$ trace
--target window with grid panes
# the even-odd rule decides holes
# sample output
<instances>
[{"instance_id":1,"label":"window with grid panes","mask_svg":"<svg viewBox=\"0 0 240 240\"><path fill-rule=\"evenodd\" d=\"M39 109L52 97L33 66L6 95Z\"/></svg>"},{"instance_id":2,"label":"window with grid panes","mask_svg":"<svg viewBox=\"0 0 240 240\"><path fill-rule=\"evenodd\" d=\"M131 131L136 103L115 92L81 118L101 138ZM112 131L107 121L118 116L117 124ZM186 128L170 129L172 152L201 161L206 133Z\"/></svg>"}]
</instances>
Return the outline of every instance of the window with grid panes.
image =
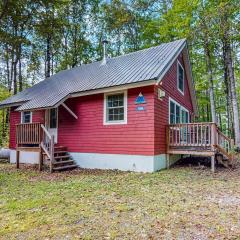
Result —
<instances>
[{"instance_id":1,"label":"window with grid panes","mask_svg":"<svg viewBox=\"0 0 240 240\"><path fill-rule=\"evenodd\" d=\"M107 114L106 118L107 122L119 122L124 121L124 93L117 93L119 94L109 95L106 98L106 114Z\"/></svg>"}]
</instances>

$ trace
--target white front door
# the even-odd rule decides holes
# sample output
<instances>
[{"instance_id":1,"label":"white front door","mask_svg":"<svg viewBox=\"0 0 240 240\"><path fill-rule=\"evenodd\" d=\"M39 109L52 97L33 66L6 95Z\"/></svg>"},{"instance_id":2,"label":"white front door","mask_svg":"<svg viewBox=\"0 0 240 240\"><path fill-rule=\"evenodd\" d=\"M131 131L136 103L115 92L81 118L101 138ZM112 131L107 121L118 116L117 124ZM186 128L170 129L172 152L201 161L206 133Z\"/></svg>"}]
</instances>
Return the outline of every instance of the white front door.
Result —
<instances>
[{"instance_id":1,"label":"white front door","mask_svg":"<svg viewBox=\"0 0 240 240\"><path fill-rule=\"evenodd\" d=\"M47 111L47 128L50 134L54 136L54 142L57 143L58 141L58 108L53 108L48 110Z\"/></svg>"}]
</instances>

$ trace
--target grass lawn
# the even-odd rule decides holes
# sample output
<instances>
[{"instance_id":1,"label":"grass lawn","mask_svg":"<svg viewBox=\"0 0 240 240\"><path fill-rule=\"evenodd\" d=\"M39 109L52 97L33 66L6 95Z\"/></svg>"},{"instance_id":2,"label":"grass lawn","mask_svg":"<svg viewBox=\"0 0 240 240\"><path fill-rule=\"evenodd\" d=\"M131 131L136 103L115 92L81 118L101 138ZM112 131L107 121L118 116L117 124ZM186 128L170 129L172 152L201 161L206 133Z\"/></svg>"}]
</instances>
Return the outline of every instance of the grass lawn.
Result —
<instances>
[{"instance_id":1,"label":"grass lawn","mask_svg":"<svg viewBox=\"0 0 240 240\"><path fill-rule=\"evenodd\" d=\"M16 170L14 165L6 164L0 164L0 239L141 239L240 239L240 169L230 170L223 169L213 175L209 169L205 169L189 167L179 167L150 174L108 171L75 170L71 172L49 174L45 172L40 173L31 167L21 166L21 170Z\"/></svg>"}]
</instances>

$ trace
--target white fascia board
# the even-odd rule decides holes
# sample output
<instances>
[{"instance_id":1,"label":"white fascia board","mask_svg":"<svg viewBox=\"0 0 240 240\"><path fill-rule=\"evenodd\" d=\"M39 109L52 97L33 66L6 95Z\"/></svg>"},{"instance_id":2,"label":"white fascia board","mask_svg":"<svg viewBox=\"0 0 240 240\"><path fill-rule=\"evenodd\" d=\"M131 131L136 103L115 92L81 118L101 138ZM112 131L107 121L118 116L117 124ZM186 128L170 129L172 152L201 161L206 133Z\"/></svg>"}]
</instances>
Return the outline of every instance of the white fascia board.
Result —
<instances>
[{"instance_id":1,"label":"white fascia board","mask_svg":"<svg viewBox=\"0 0 240 240\"><path fill-rule=\"evenodd\" d=\"M70 97L75 97L91 95L95 94L104 93L113 92L122 91L133 88L148 86L156 84L156 80L149 80L145 81L136 83L128 84L127 84L119 86L108 87L100 89L85 91L86 92L72 93Z\"/></svg>"},{"instance_id":2,"label":"white fascia board","mask_svg":"<svg viewBox=\"0 0 240 240\"><path fill-rule=\"evenodd\" d=\"M157 80L157 84L159 84L167 72L176 60L177 59L179 55L186 46L186 42L185 41L183 45L182 45L174 56L169 62L169 63L166 64L166 68L164 70L160 75Z\"/></svg>"}]
</instances>

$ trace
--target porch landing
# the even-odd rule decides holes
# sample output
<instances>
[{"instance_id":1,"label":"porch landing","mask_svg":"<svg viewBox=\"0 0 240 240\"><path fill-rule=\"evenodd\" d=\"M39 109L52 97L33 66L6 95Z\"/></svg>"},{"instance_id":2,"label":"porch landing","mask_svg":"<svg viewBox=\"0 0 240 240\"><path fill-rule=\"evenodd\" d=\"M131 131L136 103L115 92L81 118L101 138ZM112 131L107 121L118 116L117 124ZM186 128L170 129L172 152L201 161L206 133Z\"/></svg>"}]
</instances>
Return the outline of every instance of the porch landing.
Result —
<instances>
[{"instance_id":1,"label":"porch landing","mask_svg":"<svg viewBox=\"0 0 240 240\"><path fill-rule=\"evenodd\" d=\"M56 145L54 141L54 136L50 134L43 124L39 123L27 123L23 124L18 124L16 128L16 167L19 168L20 166L20 152L32 152L39 153L39 160L38 158L39 166L39 170L42 170L44 164L50 167L50 172L64 170L68 170L76 168L77 166L70 156L68 152L66 147Z\"/></svg>"}]
</instances>

